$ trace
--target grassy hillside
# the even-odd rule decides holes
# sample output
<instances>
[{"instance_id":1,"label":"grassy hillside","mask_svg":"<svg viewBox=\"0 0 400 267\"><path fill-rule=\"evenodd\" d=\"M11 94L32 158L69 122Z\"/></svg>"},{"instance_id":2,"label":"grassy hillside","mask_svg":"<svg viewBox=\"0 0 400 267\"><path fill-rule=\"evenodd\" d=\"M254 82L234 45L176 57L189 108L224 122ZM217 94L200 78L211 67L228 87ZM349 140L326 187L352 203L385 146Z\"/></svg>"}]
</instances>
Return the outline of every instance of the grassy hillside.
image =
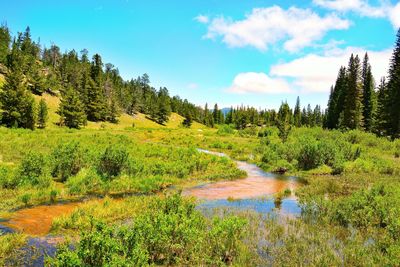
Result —
<instances>
[{"instance_id":1,"label":"grassy hillside","mask_svg":"<svg viewBox=\"0 0 400 267\"><path fill-rule=\"evenodd\" d=\"M137 128L149 128L153 129L168 128L179 128L184 118L178 114L172 113L169 120L165 126L159 124L149 119L143 113L139 113L134 116L131 116L127 114L122 114L119 118L119 123L115 124L107 122L88 122L86 128L91 129L121 129L132 128L133 124ZM42 98L44 98L49 108L49 116L48 127L51 128L58 127L57 124L60 118L56 112L58 108L60 101L58 97L48 94L44 94L41 96L35 96L37 102ZM192 127L194 129L202 129L207 127L197 122L193 122ZM1 84L1 78L0 81Z\"/></svg>"}]
</instances>

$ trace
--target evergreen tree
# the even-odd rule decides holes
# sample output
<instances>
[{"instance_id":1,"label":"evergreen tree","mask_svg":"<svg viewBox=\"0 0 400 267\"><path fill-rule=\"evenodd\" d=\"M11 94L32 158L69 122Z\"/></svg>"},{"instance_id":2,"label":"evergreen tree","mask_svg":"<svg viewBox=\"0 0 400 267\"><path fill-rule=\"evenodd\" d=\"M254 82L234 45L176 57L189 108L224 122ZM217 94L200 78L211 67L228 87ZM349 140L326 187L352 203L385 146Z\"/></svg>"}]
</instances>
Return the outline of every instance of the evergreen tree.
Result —
<instances>
[{"instance_id":1,"label":"evergreen tree","mask_svg":"<svg viewBox=\"0 0 400 267\"><path fill-rule=\"evenodd\" d=\"M119 112L118 106L114 97L112 97L110 103L109 112L108 121L112 123L118 123L118 117L120 113Z\"/></svg>"},{"instance_id":2,"label":"evergreen tree","mask_svg":"<svg viewBox=\"0 0 400 267\"><path fill-rule=\"evenodd\" d=\"M42 98L39 103L38 110L38 128L43 129L47 126L46 125L48 118L48 108L45 100Z\"/></svg>"},{"instance_id":3,"label":"evergreen tree","mask_svg":"<svg viewBox=\"0 0 400 267\"><path fill-rule=\"evenodd\" d=\"M300 99L298 95L296 102L296 105L294 111L294 125L297 127L301 127L301 114Z\"/></svg>"},{"instance_id":4,"label":"evergreen tree","mask_svg":"<svg viewBox=\"0 0 400 267\"><path fill-rule=\"evenodd\" d=\"M7 54L8 56L10 46L11 38L10 32L7 26L8 25L3 24L0 28L0 63L6 64Z\"/></svg>"},{"instance_id":5,"label":"evergreen tree","mask_svg":"<svg viewBox=\"0 0 400 267\"><path fill-rule=\"evenodd\" d=\"M391 60L389 71L389 75L387 84L388 102L387 100L388 110L388 134L393 138L400 138L400 107L399 109L400 103L400 28L397 34L397 38Z\"/></svg>"},{"instance_id":6,"label":"evergreen tree","mask_svg":"<svg viewBox=\"0 0 400 267\"><path fill-rule=\"evenodd\" d=\"M334 129L339 127L339 121L340 117L343 112L347 91L347 84L346 69L345 67L341 67L338 74L335 85L331 90L331 92L328 103L328 108L327 112L326 125L328 129Z\"/></svg>"},{"instance_id":7,"label":"evergreen tree","mask_svg":"<svg viewBox=\"0 0 400 267\"><path fill-rule=\"evenodd\" d=\"M214 122L217 124L220 124L220 111L219 111L217 103L214 105L214 109L212 114Z\"/></svg>"},{"instance_id":8,"label":"evergreen tree","mask_svg":"<svg viewBox=\"0 0 400 267\"><path fill-rule=\"evenodd\" d=\"M279 134L278 134L282 141L282 142L286 142L289 134L291 130L290 120L290 116L291 114L289 105L286 102L281 104L278 114L278 117L277 126L279 130Z\"/></svg>"},{"instance_id":9,"label":"evergreen tree","mask_svg":"<svg viewBox=\"0 0 400 267\"><path fill-rule=\"evenodd\" d=\"M371 131L373 126L373 120L375 107L374 106L375 91L374 90L374 82L370 64L369 63L368 54L366 53L363 63L362 74L363 99L362 103L363 105L363 109L364 129L367 131Z\"/></svg>"},{"instance_id":10,"label":"evergreen tree","mask_svg":"<svg viewBox=\"0 0 400 267\"><path fill-rule=\"evenodd\" d=\"M225 123L228 124L232 124L233 122L233 107L231 107L229 111L226 115Z\"/></svg>"},{"instance_id":11,"label":"evergreen tree","mask_svg":"<svg viewBox=\"0 0 400 267\"><path fill-rule=\"evenodd\" d=\"M182 125L187 128L190 128L192 124L193 120L192 121L192 116L190 112L191 111L186 111L185 114L183 122L182 120Z\"/></svg>"},{"instance_id":12,"label":"evergreen tree","mask_svg":"<svg viewBox=\"0 0 400 267\"><path fill-rule=\"evenodd\" d=\"M343 118L343 123L342 127L349 129L359 129L363 126L362 107L362 96L361 73L361 69L359 57L352 54L349 63L348 71L347 76L347 93L345 103Z\"/></svg>"},{"instance_id":13,"label":"evergreen tree","mask_svg":"<svg viewBox=\"0 0 400 267\"><path fill-rule=\"evenodd\" d=\"M157 122L160 124L165 124L168 120L171 113L171 109L168 91L167 88L163 87L165 88L160 88L160 89L158 93L158 97Z\"/></svg>"},{"instance_id":14,"label":"evergreen tree","mask_svg":"<svg viewBox=\"0 0 400 267\"><path fill-rule=\"evenodd\" d=\"M323 117L320 106L318 105L317 104L314 110L313 116L314 120L314 126L318 126L319 127L323 125Z\"/></svg>"},{"instance_id":15,"label":"evergreen tree","mask_svg":"<svg viewBox=\"0 0 400 267\"><path fill-rule=\"evenodd\" d=\"M2 123L9 127L19 127L23 128L34 129L36 124L36 114L34 98L27 88L26 82L24 80L21 69L18 64L19 52L17 51L12 51L13 61L10 65L9 73L6 76L5 84L0 91L0 106L3 111L2 116Z\"/></svg>"},{"instance_id":16,"label":"evergreen tree","mask_svg":"<svg viewBox=\"0 0 400 267\"><path fill-rule=\"evenodd\" d=\"M387 135L388 133L389 126L390 120L388 106L389 108L388 102L389 104L387 85L384 77L383 77L380 84L378 88L377 105L377 110L376 123L374 129L375 133L381 136Z\"/></svg>"},{"instance_id":17,"label":"evergreen tree","mask_svg":"<svg viewBox=\"0 0 400 267\"><path fill-rule=\"evenodd\" d=\"M307 118L306 123L308 127L312 127L314 126L314 122L313 111L310 104L308 104L307 107Z\"/></svg>"},{"instance_id":18,"label":"evergreen tree","mask_svg":"<svg viewBox=\"0 0 400 267\"><path fill-rule=\"evenodd\" d=\"M83 103L82 103L76 90L70 87L68 87L62 94L61 102L59 106L58 114L60 115L60 125L64 125L70 128L74 128L79 129L83 126L86 125L87 121Z\"/></svg>"},{"instance_id":19,"label":"evergreen tree","mask_svg":"<svg viewBox=\"0 0 400 267\"><path fill-rule=\"evenodd\" d=\"M91 121L106 121L107 109L104 96L100 87L91 79L89 79L88 85L87 98L86 109L87 119Z\"/></svg>"},{"instance_id":20,"label":"evergreen tree","mask_svg":"<svg viewBox=\"0 0 400 267\"><path fill-rule=\"evenodd\" d=\"M303 107L301 115L301 123L303 126L307 126L308 124L308 119L307 112L305 108L306 107Z\"/></svg>"}]
</instances>

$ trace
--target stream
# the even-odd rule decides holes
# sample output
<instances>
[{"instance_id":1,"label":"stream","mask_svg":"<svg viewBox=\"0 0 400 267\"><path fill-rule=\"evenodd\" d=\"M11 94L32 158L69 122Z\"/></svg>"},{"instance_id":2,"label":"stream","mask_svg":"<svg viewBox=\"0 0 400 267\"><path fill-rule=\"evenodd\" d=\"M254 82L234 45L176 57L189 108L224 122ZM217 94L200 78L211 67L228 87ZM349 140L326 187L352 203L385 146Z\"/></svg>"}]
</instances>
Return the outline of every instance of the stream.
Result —
<instances>
[{"instance_id":1,"label":"stream","mask_svg":"<svg viewBox=\"0 0 400 267\"><path fill-rule=\"evenodd\" d=\"M229 181L222 181L196 186L183 191L183 195L197 197L200 201L198 209L204 213L211 211L217 208L221 208L245 210L252 210L264 214L269 214L281 216L297 216L301 213L301 209L298 204L297 200L292 192L302 184L296 177L287 176L265 172L257 166L243 161L235 161L239 169L244 170L247 174L247 178ZM56 245L64 238L50 235L49 234L53 218L70 213L81 203L74 203L69 203L50 205L45 205L19 210L14 213L9 220L0 220L0 235L8 234L16 232L22 232L31 236L26 246L22 248L23 254L23 266L44 266L44 255L53 256L56 251ZM286 189L290 189L292 193L278 205L274 203L273 195ZM227 154L198 149L200 152L222 157L228 157Z\"/></svg>"},{"instance_id":2,"label":"stream","mask_svg":"<svg viewBox=\"0 0 400 267\"><path fill-rule=\"evenodd\" d=\"M260 213L284 216L297 216L301 214L301 209L293 193L302 184L299 178L266 172L254 164L249 163L242 161L235 161L239 169L244 170L247 174L247 178L229 181L221 181L202 185L187 189L182 194L192 196L202 200L198 208L205 211L217 208L224 208L244 210L253 210ZM277 206L274 202L273 195L286 189L290 189L292 193ZM223 153L199 149L200 152L206 153L222 157L228 157Z\"/></svg>"}]
</instances>

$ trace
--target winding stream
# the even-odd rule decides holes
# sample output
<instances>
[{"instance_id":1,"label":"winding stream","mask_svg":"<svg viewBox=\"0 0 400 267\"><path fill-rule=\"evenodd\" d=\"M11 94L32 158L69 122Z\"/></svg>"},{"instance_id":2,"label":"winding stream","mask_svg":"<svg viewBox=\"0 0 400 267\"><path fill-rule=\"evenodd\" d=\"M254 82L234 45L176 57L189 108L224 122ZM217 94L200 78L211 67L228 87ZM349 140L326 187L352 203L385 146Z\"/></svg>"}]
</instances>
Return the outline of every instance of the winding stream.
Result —
<instances>
[{"instance_id":1,"label":"winding stream","mask_svg":"<svg viewBox=\"0 0 400 267\"><path fill-rule=\"evenodd\" d=\"M243 170L247 173L247 177L243 179L210 183L186 189L183 194L189 196L193 196L201 200L198 209L206 213L217 208L222 208L246 210L252 210L264 214L274 214L286 216L296 216L300 214L301 210L296 199L293 194L283 200L278 206L274 202L272 195L289 188L292 192L302 184L297 178L265 172L256 165L241 161L235 161L239 169ZM50 205L45 205L16 211L8 221L0 221L0 234L7 234L15 232L22 232L35 237L28 238L28 245L22 249L27 251L28 257L32 247L39 248L38 257L27 265L32 266L43 266L44 262L44 255L54 255L56 248L56 244L63 238L48 235L53 219L62 215L69 214L82 203L76 202L74 203L69 203ZM222 157L227 157L226 154L199 149L200 152Z\"/></svg>"},{"instance_id":2,"label":"winding stream","mask_svg":"<svg viewBox=\"0 0 400 267\"><path fill-rule=\"evenodd\" d=\"M272 196L289 188L293 193L302 183L295 177L287 176L265 172L256 165L241 161L235 161L239 169L244 170L247 174L247 178L230 181L222 181L199 186L188 189L183 192L184 195L194 196L204 201L199 205L199 209L227 208L248 209L254 210L261 213L272 213L282 215L296 216L300 214L301 210L296 199L293 194L287 198L283 199L280 205L276 207ZM227 154L200 149L198 151L218 156L227 157Z\"/></svg>"}]
</instances>

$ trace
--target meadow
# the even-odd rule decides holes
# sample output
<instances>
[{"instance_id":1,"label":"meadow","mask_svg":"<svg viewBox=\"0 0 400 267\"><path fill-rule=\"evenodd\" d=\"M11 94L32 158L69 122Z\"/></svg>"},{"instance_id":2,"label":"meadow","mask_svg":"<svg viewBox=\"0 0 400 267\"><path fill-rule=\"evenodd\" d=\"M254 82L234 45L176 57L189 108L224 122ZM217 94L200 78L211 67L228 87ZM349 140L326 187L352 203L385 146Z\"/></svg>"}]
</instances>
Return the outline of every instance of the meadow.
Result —
<instances>
[{"instance_id":1,"label":"meadow","mask_svg":"<svg viewBox=\"0 0 400 267\"><path fill-rule=\"evenodd\" d=\"M246 266L264 265L281 266L304 265L320 266L325 265L364 266L383 265L394 266L400 264L400 157L400 142L358 131L341 132L324 130L320 128L296 128L292 130L286 142L282 142L275 127L258 127L235 130L226 124L215 129L203 127L184 128L174 125L152 128L143 116L142 125L132 127L131 121L111 126L95 124L83 130L64 129L51 124L48 129L36 131L0 128L0 185L1 189L0 218L8 219L16 210L46 204L86 200L71 213L54 219L51 229L52 234L63 237L64 241L73 244L74 250L67 244L61 245L55 258L49 258L46 263L51 266L102 266L108 263L112 266L151 265L223 265ZM206 215L195 209L197 200L179 195L180 190L196 185L219 180L239 179L246 175L236 167L233 159L254 163L269 172L282 172L302 178L306 184L294 192L302 206L302 215L296 218L276 218L249 211L216 210ZM26 234L16 234L0 236L0 258L3 264L14 262L27 239ZM197 148L226 153L230 158L200 153ZM283 192L275 197L284 197Z\"/></svg>"}]
</instances>

